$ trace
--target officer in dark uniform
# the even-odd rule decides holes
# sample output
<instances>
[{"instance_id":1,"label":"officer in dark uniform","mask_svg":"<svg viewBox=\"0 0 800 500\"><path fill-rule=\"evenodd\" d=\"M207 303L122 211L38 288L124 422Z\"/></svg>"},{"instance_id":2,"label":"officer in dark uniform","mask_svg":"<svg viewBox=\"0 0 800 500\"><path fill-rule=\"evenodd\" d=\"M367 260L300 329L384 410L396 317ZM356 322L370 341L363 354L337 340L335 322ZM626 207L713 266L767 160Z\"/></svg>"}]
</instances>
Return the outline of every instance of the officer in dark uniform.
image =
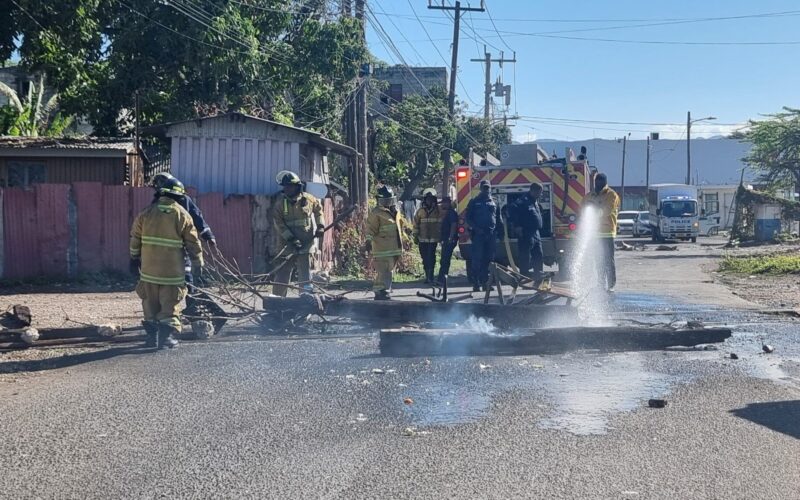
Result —
<instances>
[{"instance_id":1,"label":"officer in dark uniform","mask_svg":"<svg viewBox=\"0 0 800 500\"><path fill-rule=\"evenodd\" d=\"M468 203L466 214L466 223L470 228L472 244L471 249L471 259L473 287L473 291L480 291L482 286L486 291L488 278L488 266L494 256L494 252L496 236L496 230L499 218L499 208L490 193L491 185L489 181L483 179L480 183L480 193Z\"/></svg>"},{"instance_id":2,"label":"officer in dark uniform","mask_svg":"<svg viewBox=\"0 0 800 500\"><path fill-rule=\"evenodd\" d=\"M539 201L544 187L538 183L532 183L527 195L518 199L511 209L511 221L514 227L518 243L518 261L520 273L533 279L538 282L543 274L543 254L540 234L543 224L541 208ZM533 267L533 273L531 273L531 263Z\"/></svg>"}]
</instances>

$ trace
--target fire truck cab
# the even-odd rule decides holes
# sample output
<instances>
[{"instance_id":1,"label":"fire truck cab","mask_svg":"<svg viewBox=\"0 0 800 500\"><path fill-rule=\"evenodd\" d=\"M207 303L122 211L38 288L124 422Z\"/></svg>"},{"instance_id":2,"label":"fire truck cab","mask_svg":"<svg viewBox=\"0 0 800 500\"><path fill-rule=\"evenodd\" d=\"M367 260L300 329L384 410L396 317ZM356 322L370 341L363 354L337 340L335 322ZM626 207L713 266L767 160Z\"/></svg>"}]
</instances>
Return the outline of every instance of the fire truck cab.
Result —
<instances>
[{"instance_id":1,"label":"fire truck cab","mask_svg":"<svg viewBox=\"0 0 800 500\"><path fill-rule=\"evenodd\" d=\"M459 214L459 246L462 257L469 262L471 255L471 245L470 232L465 220L467 206L470 200L479 193L479 183L486 178L491 184L491 193L501 210L503 222L498 225L495 261L507 265L511 263L507 249L511 252L514 263L518 262L516 234L507 225L508 209L520 197L526 196L531 183L539 182L544 188L540 201L544 228L540 231L545 265L560 264L559 270L564 272L563 262L569 258L573 238L576 234L579 214L584 198L591 190L596 169L583 160L576 159L570 149L563 158L553 157L536 144L512 144L501 147L499 160L489 157L485 159L473 154L456 169L456 209Z\"/></svg>"}]
</instances>

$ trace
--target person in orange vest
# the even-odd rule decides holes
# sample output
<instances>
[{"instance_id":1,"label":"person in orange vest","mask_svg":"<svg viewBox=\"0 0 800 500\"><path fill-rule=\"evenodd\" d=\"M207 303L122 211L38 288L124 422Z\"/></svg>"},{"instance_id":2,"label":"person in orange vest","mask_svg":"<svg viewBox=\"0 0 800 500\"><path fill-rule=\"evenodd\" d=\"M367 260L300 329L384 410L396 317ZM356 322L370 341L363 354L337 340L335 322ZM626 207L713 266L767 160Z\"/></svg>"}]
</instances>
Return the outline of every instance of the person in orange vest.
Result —
<instances>
[{"instance_id":1,"label":"person in orange vest","mask_svg":"<svg viewBox=\"0 0 800 500\"><path fill-rule=\"evenodd\" d=\"M617 230L617 218L620 206L620 199L617 193L608 187L606 174L599 173L595 176L594 185L594 190L584 198L584 205L591 205L600 210L600 217L598 233L602 275L603 285L607 291L613 292L616 285L615 246L614 240Z\"/></svg>"}]
</instances>

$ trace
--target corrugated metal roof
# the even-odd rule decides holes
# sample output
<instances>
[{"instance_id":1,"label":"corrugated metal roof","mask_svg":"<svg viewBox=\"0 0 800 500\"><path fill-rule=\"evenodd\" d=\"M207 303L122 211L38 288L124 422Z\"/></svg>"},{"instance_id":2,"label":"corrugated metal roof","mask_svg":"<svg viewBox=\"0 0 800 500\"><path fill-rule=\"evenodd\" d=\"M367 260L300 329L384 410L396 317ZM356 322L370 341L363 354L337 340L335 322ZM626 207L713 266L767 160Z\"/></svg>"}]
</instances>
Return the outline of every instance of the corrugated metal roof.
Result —
<instances>
[{"instance_id":1,"label":"corrugated metal roof","mask_svg":"<svg viewBox=\"0 0 800 500\"><path fill-rule=\"evenodd\" d=\"M27 149L73 149L96 150L114 150L129 151L134 149L133 144L133 139L117 138L81 137L82 138L38 137L0 136L0 148Z\"/></svg>"}]
</instances>

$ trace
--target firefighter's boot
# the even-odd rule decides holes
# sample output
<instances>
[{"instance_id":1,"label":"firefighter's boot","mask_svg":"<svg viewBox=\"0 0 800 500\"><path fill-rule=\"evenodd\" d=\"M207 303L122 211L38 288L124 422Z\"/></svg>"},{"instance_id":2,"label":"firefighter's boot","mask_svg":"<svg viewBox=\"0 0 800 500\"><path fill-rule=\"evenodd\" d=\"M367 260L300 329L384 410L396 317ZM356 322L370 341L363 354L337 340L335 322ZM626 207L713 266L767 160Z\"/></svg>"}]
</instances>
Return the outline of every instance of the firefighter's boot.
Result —
<instances>
[{"instance_id":1,"label":"firefighter's boot","mask_svg":"<svg viewBox=\"0 0 800 500\"><path fill-rule=\"evenodd\" d=\"M153 348L157 347L157 339L159 330L159 326L156 322L144 320L142 324L146 334L145 347L149 348Z\"/></svg>"},{"instance_id":2,"label":"firefighter's boot","mask_svg":"<svg viewBox=\"0 0 800 500\"><path fill-rule=\"evenodd\" d=\"M158 338L158 348L161 349L167 348L171 349L178 346L178 342L173 336L173 334L177 334L178 330L173 327L169 325L163 324L159 325Z\"/></svg>"}]
</instances>

